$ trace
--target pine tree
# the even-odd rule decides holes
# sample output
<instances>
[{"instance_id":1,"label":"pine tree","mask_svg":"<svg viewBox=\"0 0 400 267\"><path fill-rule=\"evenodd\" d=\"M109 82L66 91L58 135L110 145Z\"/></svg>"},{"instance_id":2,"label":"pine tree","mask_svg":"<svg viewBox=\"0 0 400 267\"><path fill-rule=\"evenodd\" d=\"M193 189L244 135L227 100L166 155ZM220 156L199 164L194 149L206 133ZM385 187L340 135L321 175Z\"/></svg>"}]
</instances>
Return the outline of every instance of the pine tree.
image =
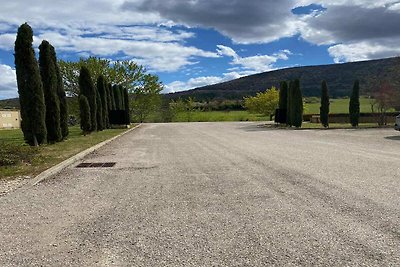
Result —
<instances>
[{"instance_id":1,"label":"pine tree","mask_svg":"<svg viewBox=\"0 0 400 267\"><path fill-rule=\"evenodd\" d=\"M120 110L120 92L119 87L118 85L114 85L113 88L113 93L115 104L115 110Z\"/></svg>"},{"instance_id":2,"label":"pine tree","mask_svg":"<svg viewBox=\"0 0 400 267\"><path fill-rule=\"evenodd\" d=\"M46 111L46 118L45 118L47 133L47 142L52 143L57 142L62 140L62 135L60 125L60 106L59 99L57 93L57 75L51 52L49 41L43 40L39 48L39 61L40 71L45 99Z\"/></svg>"},{"instance_id":3,"label":"pine tree","mask_svg":"<svg viewBox=\"0 0 400 267\"><path fill-rule=\"evenodd\" d=\"M131 120L130 119L130 104L128 91L125 87L124 92L124 105L127 118L127 120L126 124L129 125Z\"/></svg>"},{"instance_id":4,"label":"pine tree","mask_svg":"<svg viewBox=\"0 0 400 267\"><path fill-rule=\"evenodd\" d=\"M104 76L100 75L97 80L97 91L99 92L101 100L102 110L102 124L103 128L109 128L107 127L108 121L108 99L107 94L108 96L107 89L108 87L105 81Z\"/></svg>"},{"instance_id":5,"label":"pine tree","mask_svg":"<svg viewBox=\"0 0 400 267\"><path fill-rule=\"evenodd\" d=\"M79 85L81 94L85 96L87 98L90 108L90 119L91 131L96 131L97 129L97 109L96 94L96 90L93 84L93 83L90 72L88 68L84 66L82 66L80 72L79 81Z\"/></svg>"},{"instance_id":6,"label":"pine tree","mask_svg":"<svg viewBox=\"0 0 400 267\"><path fill-rule=\"evenodd\" d=\"M96 103L97 107L96 111L97 129L98 131L102 131L104 128L103 121L104 123L103 113L102 100L100 94L98 90L96 90Z\"/></svg>"},{"instance_id":7,"label":"pine tree","mask_svg":"<svg viewBox=\"0 0 400 267\"><path fill-rule=\"evenodd\" d=\"M50 45L50 48L53 62L55 66L57 78L57 94L59 99L60 105L60 125L62 137L62 139L66 139L67 138L69 134L68 121L68 106L66 94L64 88L63 79L61 73L60 68L58 64L56 53L54 47Z\"/></svg>"},{"instance_id":8,"label":"pine tree","mask_svg":"<svg viewBox=\"0 0 400 267\"><path fill-rule=\"evenodd\" d=\"M91 126L91 115L90 106L88 101L86 97L82 94L79 97L80 117L80 124L84 135L91 132L92 127Z\"/></svg>"},{"instance_id":9,"label":"pine tree","mask_svg":"<svg viewBox=\"0 0 400 267\"><path fill-rule=\"evenodd\" d=\"M288 91L288 86L286 81L282 81L280 84L279 97L279 109L283 109L285 110L287 109Z\"/></svg>"},{"instance_id":10,"label":"pine tree","mask_svg":"<svg viewBox=\"0 0 400 267\"><path fill-rule=\"evenodd\" d=\"M322 81L321 90L321 98L320 115L320 119L322 126L327 127L329 127L329 106L330 106L328 89L326 81Z\"/></svg>"},{"instance_id":11,"label":"pine tree","mask_svg":"<svg viewBox=\"0 0 400 267\"><path fill-rule=\"evenodd\" d=\"M303 99L301 90L300 86L300 82L297 78L294 82L294 87L293 85L294 90L293 95L293 100L292 107L293 105L292 118L292 123L294 127L300 128L302 124L303 118Z\"/></svg>"},{"instance_id":12,"label":"pine tree","mask_svg":"<svg viewBox=\"0 0 400 267\"><path fill-rule=\"evenodd\" d=\"M353 127L354 127L358 126L359 122L360 110L359 89L359 82L357 79L354 83L352 92L349 105L349 112L350 122Z\"/></svg>"},{"instance_id":13,"label":"pine tree","mask_svg":"<svg viewBox=\"0 0 400 267\"><path fill-rule=\"evenodd\" d=\"M24 136L25 141L30 145L38 146L46 141L47 129L46 131L45 116L46 110L42 83L40 75L40 72L33 48L32 49L33 35L32 28L26 23L19 27L15 44L15 61L17 81L19 97L21 109L21 126Z\"/></svg>"}]
</instances>

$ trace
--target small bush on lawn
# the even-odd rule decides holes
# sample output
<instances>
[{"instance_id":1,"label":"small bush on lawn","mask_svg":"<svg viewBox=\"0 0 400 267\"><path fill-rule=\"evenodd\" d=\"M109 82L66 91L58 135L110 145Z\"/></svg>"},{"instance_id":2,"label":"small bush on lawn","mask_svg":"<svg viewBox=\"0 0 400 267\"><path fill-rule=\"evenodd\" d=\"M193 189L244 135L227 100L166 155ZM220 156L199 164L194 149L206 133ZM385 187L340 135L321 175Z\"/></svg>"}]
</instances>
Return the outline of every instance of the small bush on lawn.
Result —
<instances>
[{"instance_id":1,"label":"small bush on lawn","mask_svg":"<svg viewBox=\"0 0 400 267\"><path fill-rule=\"evenodd\" d=\"M33 147L10 144L4 142L0 142L0 166L9 166L16 165L22 163L30 163L38 151L38 149Z\"/></svg>"}]
</instances>

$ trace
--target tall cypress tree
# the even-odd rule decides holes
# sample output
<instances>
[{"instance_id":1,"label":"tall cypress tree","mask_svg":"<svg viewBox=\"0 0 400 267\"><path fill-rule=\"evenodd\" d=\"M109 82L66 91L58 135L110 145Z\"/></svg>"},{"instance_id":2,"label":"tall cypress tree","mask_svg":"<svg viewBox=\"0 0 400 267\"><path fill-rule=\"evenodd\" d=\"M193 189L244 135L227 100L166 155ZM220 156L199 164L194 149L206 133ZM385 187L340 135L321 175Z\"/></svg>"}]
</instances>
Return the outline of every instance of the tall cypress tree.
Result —
<instances>
[{"instance_id":1,"label":"tall cypress tree","mask_svg":"<svg viewBox=\"0 0 400 267\"><path fill-rule=\"evenodd\" d=\"M102 110L102 124L103 128L107 128L108 120L108 99L107 95L108 95L107 91L107 87L108 87L106 83L103 75L100 75L97 80L97 91L99 92L101 100Z\"/></svg>"},{"instance_id":2,"label":"tall cypress tree","mask_svg":"<svg viewBox=\"0 0 400 267\"><path fill-rule=\"evenodd\" d=\"M130 104L128 91L125 87L124 92L124 104L127 120L126 124L129 125L131 120L130 119Z\"/></svg>"},{"instance_id":3,"label":"tall cypress tree","mask_svg":"<svg viewBox=\"0 0 400 267\"><path fill-rule=\"evenodd\" d=\"M61 73L60 68L58 64L56 53L54 47L50 45L50 48L53 62L55 66L57 78L57 92L60 104L60 125L62 137L62 139L66 139L69 134L68 121L68 107L66 94L64 88L63 79Z\"/></svg>"},{"instance_id":4,"label":"tall cypress tree","mask_svg":"<svg viewBox=\"0 0 400 267\"><path fill-rule=\"evenodd\" d=\"M31 27L26 23L19 27L15 44L15 61L17 81L22 120L21 125L25 140L28 144L36 146L45 142L47 133L45 121L45 116L46 110L42 83L39 69L33 48L32 49L33 35Z\"/></svg>"},{"instance_id":5,"label":"tall cypress tree","mask_svg":"<svg viewBox=\"0 0 400 267\"><path fill-rule=\"evenodd\" d=\"M125 110L125 94L124 90L125 91L123 86L121 85L119 86L120 100L120 108L121 110Z\"/></svg>"},{"instance_id":6,"label":"tall cypress tree","mask_svg":"<svg viewBox=\"0 0 400 267\"><path fill-rule=\"evenodd\" d=\"M103 111L102 102L100 94L98 90L96 90L96 102L97 108L96 112L97 128L98 131L102 131L104 129L103 120L104 120L103 115Z\"/></svg>"},{"instance_id":7,"label":"tall cypress tree","mask_svg":"<svg viewBox=\"0 0 400 267\"><path fill-rule=\"evenodd\" d=\"M321 85L321 97L320 116L321 123L325 128L328 127L329 127L329 108L330 104L329 99L328 87L326 81L324 80Z\"/></svg>"},{"instance_id":8,"label":"tall cypress tree","mask_svg":"<svg viewBox=\"0 0 400 267\"><path fill-rule=\"evenodd\" d=\"M283 109L285 110L287 109L288 91L288 86L286 81L282 81L280 84L279 97L279 109Z\"/></svg>"},{"instance_id":9,"label":"tall cypress tree","mask_svg":"<svg viewBox=\"0 0 400 267\"><path fill-rule=\"evenodd\" d=\"M354 83L352 92L349 105L349 112L350 122L353 127L354 127L358 126L359 122L360 110L359 89L359 82L357 79Z\"/></svg>"},{"instance_id":10,"label":"tall cypress tree","mask_svg":"<svg viewBox=\"0 0 400 267\"><path fill-rule=\"evenodd\" d=\"M116 109L115 104L114 92L113 88L114 88L112 84L110 83L109 82L108 86L110 98L109 107L110 112L111 110L115 110Z\"/></svg>"},{"instance_id":11,"label":"tall cypress tree","mask_svg":"<svg viewBox=\"0 0 400 267\"><path fill-rule=\"evenodd\" d=\"M113 93L115 104L115 110L120 110L120 92L119 87L118 85L114 85L113 88Z\"/></svg>"},{"instance_id":12,"label":"tall cypress tree","mask_svg":"<svg viewBox=\"0 0 400 267\"><path fill-rule=\"evenodd\" d=\"M292 107L293 105L292 118L292 122L293 126L297 127L301 127L303 119L303 99L301 90L300 86L300 82L297 78L294 82L293 102Z\"/></svg>"},{"instance_id":13,"label":"tall cypress tree","mask_svg":"<svg viewBox=\"0 0 400 267\"><path fill-rule=\"evenodd\" d=\"M88 68L84 66L82 66L80 72L79 81L79 85L81 94L85 96L87 98L90 108L90 116L91 131L96 131L97 129L97 109L96 94L96 90L93 84L93 83L90 72Z\"/></svg>"},{"instance_id":14,"label":"tall cypress tree","mask_svg":"<svg viewBox=\"0 0 400 267\"><path fill-rule=\"evenodd\" d=\"M290 81L287 93L287 125L289 126L293 126L293 113L294 107L293 109L294 98L293 100L294 92L294 82L292 81Z\"/></svg>"},{"instance_id":15,"label":"tall cypress tree","mask_svg":"<svg viewBox=\"0 0 400 267\"><path fill-rule=\"evenodd\" d=\"M60 125L60 106L59 99L57 93L57 75L55 67L53 60L49 42L45 40L43 40L39 47L39 61L40 71L45 99L46 111L46 120L45 118L47 133L47 142L52 143L57 142L62 140L62 135Z\"/></svg>"},{"instance_id":16,"label":"tall cypress tree","mask_svg":"<svg viewBox=\"0 0 400 267\"><path fill-rule=\"evenodd\" d=\"M90 106L88 101L86 97L82 94L79 97L80 117L80 125L84 135L85 135L91 131L91 117Z\"/></svg>"}]
</instances>

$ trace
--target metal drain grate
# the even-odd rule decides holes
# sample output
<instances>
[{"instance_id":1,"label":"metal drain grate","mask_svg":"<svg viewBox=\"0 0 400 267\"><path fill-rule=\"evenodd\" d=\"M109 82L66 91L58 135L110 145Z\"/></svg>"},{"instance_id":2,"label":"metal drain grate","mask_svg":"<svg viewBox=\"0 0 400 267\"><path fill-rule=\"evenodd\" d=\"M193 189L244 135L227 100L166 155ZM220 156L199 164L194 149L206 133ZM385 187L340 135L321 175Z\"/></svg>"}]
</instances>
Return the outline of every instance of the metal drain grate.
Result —
<instances>
[{"instance_id":1,"label":"metal drain grate","mask_svg":"<svg viewBox=\"0 0 400 267\"><path fill-rule=\"evenodd\" d=\"M75 167L78 168L96 168L107 167L105 168L114 167L116 163L117 162L106 162L104 163L81 163Z\"/></svg>"}]
</instances>

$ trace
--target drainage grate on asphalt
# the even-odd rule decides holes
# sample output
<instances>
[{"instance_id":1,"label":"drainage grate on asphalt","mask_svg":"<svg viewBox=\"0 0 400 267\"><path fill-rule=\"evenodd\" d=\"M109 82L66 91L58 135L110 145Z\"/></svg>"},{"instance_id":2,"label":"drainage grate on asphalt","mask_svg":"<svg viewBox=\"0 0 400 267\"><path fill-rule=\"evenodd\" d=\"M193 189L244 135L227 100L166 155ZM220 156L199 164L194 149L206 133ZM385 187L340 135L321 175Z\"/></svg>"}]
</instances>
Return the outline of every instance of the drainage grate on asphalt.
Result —
<instances>
[{"instance_id":1,"label":"drainage grate on asphalt","mask_svg":"<svg viewBox=\"0 0 400 267\"><path fill-rule=\"evenodd\" d=\"M80 163L80 164L75 167L77 168L93 168L110 167L114 167L116 163L117 162L106 162L102 163Z\"/></svg>"}]
</instances>

